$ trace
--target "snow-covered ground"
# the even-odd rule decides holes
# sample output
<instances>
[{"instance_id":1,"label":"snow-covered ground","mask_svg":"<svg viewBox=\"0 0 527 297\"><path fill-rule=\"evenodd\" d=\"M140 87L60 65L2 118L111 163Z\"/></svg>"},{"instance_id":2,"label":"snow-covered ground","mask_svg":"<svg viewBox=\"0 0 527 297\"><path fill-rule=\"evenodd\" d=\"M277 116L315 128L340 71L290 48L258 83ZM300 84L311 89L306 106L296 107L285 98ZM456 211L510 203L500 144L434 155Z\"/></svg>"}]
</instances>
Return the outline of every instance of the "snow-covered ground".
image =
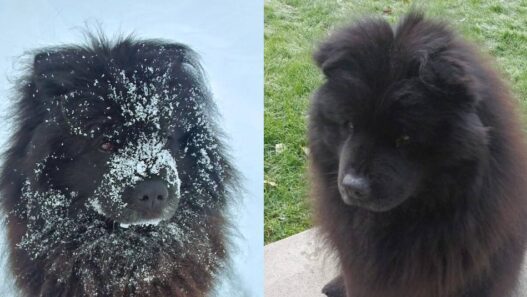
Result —
<instances>
[{"instance_id":1,"label":"snow-covered ground","mask_svg":"<svg viewBox=\"0 0 527 297\"><path fill-rule=\"evenodd\" d=\"M7 98L11 95L12 82L17 76L17 71L24 61L22 54L34 48L61 44L83 42L82 31L88 27L95 28L99 25L108 36L132 33L144 38L163 38L188 44L200 54L222 116L224 128L230 137L229 143L237 166L245 177L244 184L247 192L240 207L234 210L237 214L236 224L241 235L236 241L237 251L234 258L235 273L242 278L243 287L225 280L220 287L219 296L237 296L229 290L243 290L246 296L263 296L263 72L263 1L258 0L250 1L231 0L215 1L196 0L114 1L95 0L89 1L47 0L0 0L0 28L4 28L0 36L0 115L4 115L8 104ZM0 257L0 296L17 296L9 288L10 284L4 257ZM0 149L9 131L3 117L0 121ZM0 256L2 254L5 237L0 227Z\"/></svg>"}]
</instances>

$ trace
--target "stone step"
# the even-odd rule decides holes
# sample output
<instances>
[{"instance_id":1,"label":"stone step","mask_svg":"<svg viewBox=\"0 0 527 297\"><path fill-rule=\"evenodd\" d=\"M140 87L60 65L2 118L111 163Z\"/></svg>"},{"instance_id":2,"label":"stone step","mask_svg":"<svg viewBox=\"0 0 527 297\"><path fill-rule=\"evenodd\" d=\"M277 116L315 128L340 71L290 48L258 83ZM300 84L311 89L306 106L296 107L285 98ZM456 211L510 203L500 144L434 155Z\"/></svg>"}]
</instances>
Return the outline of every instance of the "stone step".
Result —
<instances>
[{"instance_id":1,"label":"stone step","mask_svg":"<svg viewBox=\"0 0 527 297\"><path fill-rule=\"evenodd\" d=\"M320 292L323 286L337 275L337 267L336 263L332 257L328 255L319 239L316 238L315 229L311 229L282 240L266 245L264 249L264 273L265 277L264 286L266 297L320 297L325 296Z\"/></svg>"},{"instance_id":2,"label":"stone step","mask_svg":"<svg viewBox=\"0 0 527 297\"><path fill-rule=\"evenodd\" d=\"M336 276L338 270L335 258L326 251L321 241L317 238L315 229L311 229L282 240L266 245L264 249L264 259L265 279L264 283L265 297L321 297L325 296L321 292L322 287ZM527 297L527 264L524 264L523 275L516 297Z\"/></svg>"}]
</instances>

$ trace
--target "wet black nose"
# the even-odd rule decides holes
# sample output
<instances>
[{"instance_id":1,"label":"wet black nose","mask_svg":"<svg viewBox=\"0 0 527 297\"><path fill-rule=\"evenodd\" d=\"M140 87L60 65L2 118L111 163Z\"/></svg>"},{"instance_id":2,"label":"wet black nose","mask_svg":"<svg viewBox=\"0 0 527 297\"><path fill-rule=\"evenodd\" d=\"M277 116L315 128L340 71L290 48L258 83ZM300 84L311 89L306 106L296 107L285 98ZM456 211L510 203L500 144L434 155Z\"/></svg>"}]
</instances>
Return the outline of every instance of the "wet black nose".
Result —
<instances>
[{"instance_id":1,"label":"wet black nose","mask_svg":"<svg viewBox=\"0 0 527 297\"><path fill-rule=\"evenodd\" d=\"M369 196L370 192L370 188L368 180L366 178L357 176L352 174L346 174L343 178L340 186L341 190L348 198L353 199L365 199Z\"/></svg>"},{"instance_id":2,"label":"wet black nose","mask_svg":"<svg viewBox=\"0 0 527 297\"><path fill-rule=\"evenodd\" d=\"M144 181L137 184L132 194L133 203L145 210L155 211L156 212L161 210L168 204L168 200L169 196L167 186L162 181L152 180Z\"/></svg>"}]
</instances>

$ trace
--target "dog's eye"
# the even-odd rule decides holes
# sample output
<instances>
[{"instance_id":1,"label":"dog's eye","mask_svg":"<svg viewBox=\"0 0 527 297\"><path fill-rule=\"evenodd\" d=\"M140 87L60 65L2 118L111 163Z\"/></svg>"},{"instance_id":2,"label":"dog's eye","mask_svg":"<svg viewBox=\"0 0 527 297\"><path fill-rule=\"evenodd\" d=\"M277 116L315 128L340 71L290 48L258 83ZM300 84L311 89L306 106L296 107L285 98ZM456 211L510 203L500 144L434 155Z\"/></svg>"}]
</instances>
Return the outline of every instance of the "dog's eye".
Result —
<instances>
[{"instance_id":1,"label":"dog's eye","mask_svg":"<svg viewBox=\"0 0 527 297\"><path fill-rule=\"evenodd\" d=\"M112 152L116 150L116 145L112 142L108 141L104 141L100 144L99 148L101 151L108 152Z\"/></svg>"},{"instance_id":2,"label":"dog's eye","mask_svg":"<svg viewBox=\"0 0 527 297\"><path fill-rule=\"evenodd\" d=\"M404 146L410 142L410 137L407 135L402 135L396 139L395 144L397 148Z\"/></svg>"}]
</instances>

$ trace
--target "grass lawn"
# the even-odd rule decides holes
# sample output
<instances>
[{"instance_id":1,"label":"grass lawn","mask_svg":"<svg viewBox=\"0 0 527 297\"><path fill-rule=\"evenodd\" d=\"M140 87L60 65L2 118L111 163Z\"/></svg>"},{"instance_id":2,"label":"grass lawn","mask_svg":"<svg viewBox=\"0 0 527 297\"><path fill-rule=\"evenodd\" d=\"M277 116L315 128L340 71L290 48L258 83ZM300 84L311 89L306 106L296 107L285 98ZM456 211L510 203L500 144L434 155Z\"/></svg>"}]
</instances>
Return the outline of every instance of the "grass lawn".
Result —
<instances>
[{"instance_id":1,"label":"grass lawn","mask_svg":"<svg viewBox=\"0 0 527 297\"><path fill-rule=\"evenodd\" d=\"M397 21L399 16L415 6L412 1L346 0L265 0L265 157L265 242L269 243L297 233L310 227L310 213L308 203L308 176L306 172L306 113L311 92L321 83L322 77L312 63L311 54L318 41L331 29L366 14L381 16L393 23ZM448 0L442 1L438 0L416 5L422 9L430 16L437 17L447 21L465 36L479 44L483 50L496 57L498 64L509 79L522 105L522 110L527 113L527 0L506 1Z\"/></svg>"}]
</instances>

